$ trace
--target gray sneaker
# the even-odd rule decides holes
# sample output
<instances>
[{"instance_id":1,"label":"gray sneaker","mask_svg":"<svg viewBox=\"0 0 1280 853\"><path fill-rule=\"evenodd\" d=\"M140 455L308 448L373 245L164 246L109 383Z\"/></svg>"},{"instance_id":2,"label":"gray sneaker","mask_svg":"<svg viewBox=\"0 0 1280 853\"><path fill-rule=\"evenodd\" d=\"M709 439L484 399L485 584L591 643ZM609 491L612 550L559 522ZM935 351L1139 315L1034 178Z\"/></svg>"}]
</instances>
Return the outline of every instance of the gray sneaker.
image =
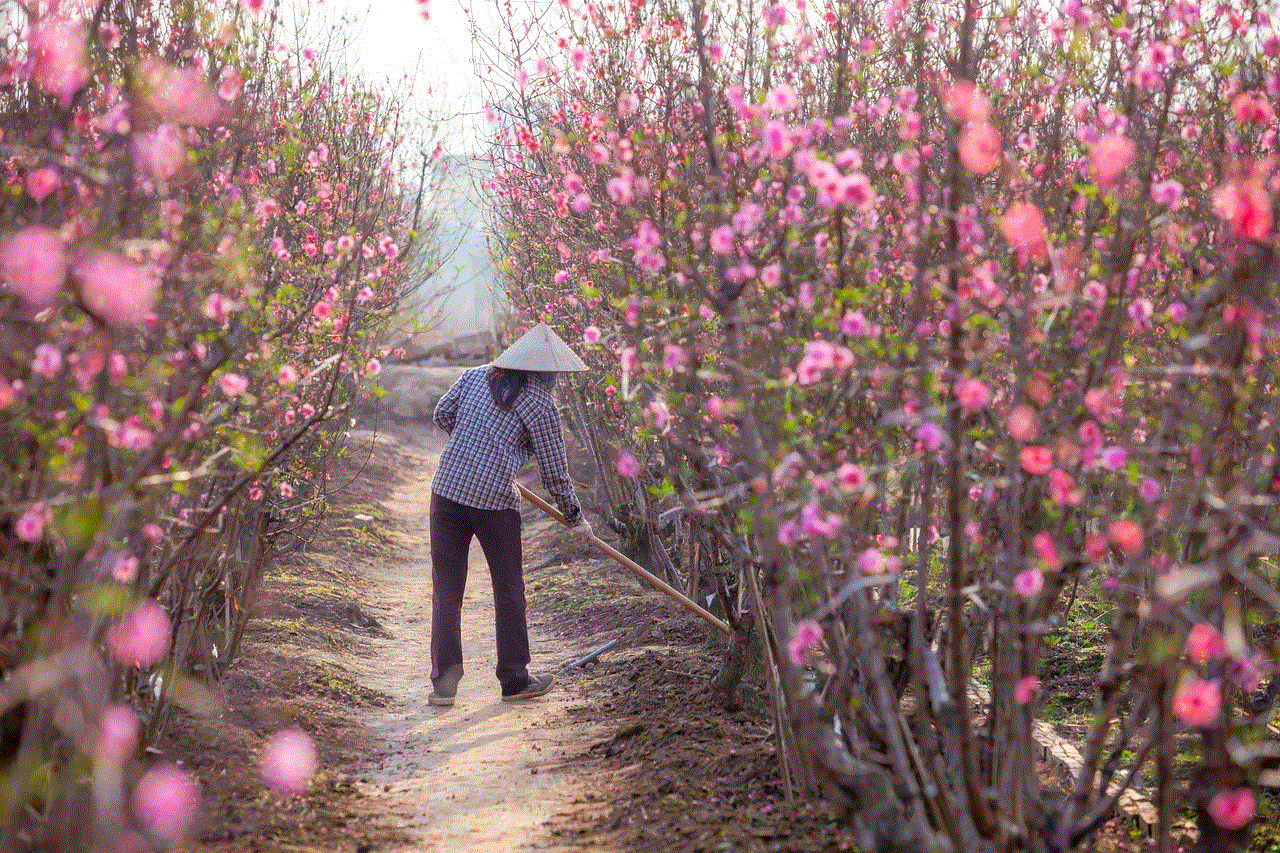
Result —
<instances>
[{"instance_id":1,"label":"gray sneaker","mask_svg":"<svg viewBox=\"0 0 1280 853\"><path fill-rule=\"evenodd\" d=\"M428 698L429 704L433 706L440 706L444 707L453 706L455 702L456 692L456 686L449 688L441 687L434 687Z\"/></svg>"},{"instance_id":2,"label":"gray sneaker","mask_svg":"<svg viewBox=\"0 0 1280 853\"><path fill-rule=\"evenodd\" d=\"M543 674L535 676L530 676L526 685L522 690L510 694L504 693L501 701L521 701L542 696L549 692L555 681L555 674Z\"/></svg>"}]
</instances>

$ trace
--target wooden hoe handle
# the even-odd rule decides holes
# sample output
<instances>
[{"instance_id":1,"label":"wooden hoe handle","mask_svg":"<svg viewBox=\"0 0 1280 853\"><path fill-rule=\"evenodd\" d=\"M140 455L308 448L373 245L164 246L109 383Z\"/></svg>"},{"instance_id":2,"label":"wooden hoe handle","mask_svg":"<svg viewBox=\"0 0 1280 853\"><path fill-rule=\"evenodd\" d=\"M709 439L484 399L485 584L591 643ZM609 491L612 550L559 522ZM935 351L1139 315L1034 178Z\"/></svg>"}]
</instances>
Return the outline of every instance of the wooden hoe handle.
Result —
<instances>
[{"instance_id":1,"label":"wooden hoe handle","mask_svg":"<svg viewBox=\"0 0 1280 853\"><path fill-rule=\"evenodd\" d=\"M726 622L718 618L666 582L651 573L593 534L589 538L593 545L654 588L676 601L686 609L709 623L725 634L731 636L733 631ZM517 482L516 489L527 500L537 506L551 517L567 527L566 520L559 510Z\"/></svg>"}]
</instances>

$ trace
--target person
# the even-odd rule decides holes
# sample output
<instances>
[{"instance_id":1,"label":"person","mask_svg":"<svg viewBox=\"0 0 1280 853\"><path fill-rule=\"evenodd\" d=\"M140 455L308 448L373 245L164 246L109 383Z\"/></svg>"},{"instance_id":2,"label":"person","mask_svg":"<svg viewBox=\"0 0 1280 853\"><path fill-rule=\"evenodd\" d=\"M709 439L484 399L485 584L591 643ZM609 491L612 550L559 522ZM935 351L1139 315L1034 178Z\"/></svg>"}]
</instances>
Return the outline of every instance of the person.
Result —
<instances>
[{"instance_id":1,"label":"person","mask_svg":"<svg viewBox=\"0 0 1280 853\"><path fill-rule=\"evenodd\" d=\"M449 435L432 482L430 504L430 548L432 564L431 705L451 706L464 671L461 642L461 612L471 538L478 539L489 567L493 591L497 656L496 672L503 701L526 700L546 694L554 683L554 674L529 675L530 658L522 561L520 497L514 486L514 475L532 456L537 461L544 489L552 496L575 537L586 540L592 534L570 480L560 418L551 393L558 373L586 371L586 364L543 322L521 337L490 364L466 370L435 407L433 421Z\"/></svg>"}]
</instances>

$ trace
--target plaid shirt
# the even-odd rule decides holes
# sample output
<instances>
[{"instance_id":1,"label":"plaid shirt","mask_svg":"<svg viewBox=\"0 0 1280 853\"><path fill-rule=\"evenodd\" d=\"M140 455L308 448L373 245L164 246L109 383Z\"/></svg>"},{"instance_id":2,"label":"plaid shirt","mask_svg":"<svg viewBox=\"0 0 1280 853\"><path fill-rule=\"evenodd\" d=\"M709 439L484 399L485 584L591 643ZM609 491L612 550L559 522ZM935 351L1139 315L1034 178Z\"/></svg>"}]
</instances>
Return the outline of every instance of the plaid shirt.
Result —
<instances>
[{"instance_id":1,"label":"plaid shirt","mask_svg":"<svg viewBox=\"0 0 1280 853\"><path fill-rule=\"evenodd\" d=\"M531 380L506 412L496 407L487 379L487 366L467 369L437 404L433 416L434 423L449 434L432 485L433 492L462 505L489 510L518 509L519 503L511 487L516 473L533 455L537 458L542 484L571 524L582 513L570 480L560 418L550 392Z\"/></svg>"}]
</instances>

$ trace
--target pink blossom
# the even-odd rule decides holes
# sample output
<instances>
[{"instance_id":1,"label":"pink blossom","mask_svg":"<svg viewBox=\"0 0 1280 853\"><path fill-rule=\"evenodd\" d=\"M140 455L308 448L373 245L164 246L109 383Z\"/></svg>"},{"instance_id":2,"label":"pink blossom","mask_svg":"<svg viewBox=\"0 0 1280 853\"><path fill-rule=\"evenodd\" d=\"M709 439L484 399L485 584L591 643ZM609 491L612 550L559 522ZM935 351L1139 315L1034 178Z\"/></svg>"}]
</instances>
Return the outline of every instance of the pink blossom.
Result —
<instances>
[{"instance_id":1,"label":"pink blossom","mask_svg":"<svg viewBox=\"0 0 1280 853\"><path fill-rule=\"evenodd\" d=\"M1020 452L1020 464L1024 471L1033 476L1043 475L1049 471L1053 462L1053 453L1048 447L1031 445L1022 448Z\"/></svg>"},{"instance_id":2,"label":"pink blossom","mask_svg":"<svg viewBox=\"0 0 1280 853\"><path fill-rule=\"evenodd\" d=\"M592 204L591 197L586 193L580 193L574 197L570 204L570 209L577 215L583 215L591 208Z\"/></svg>"},{"instance_id":3,"label":"pink blossom","mask_svg":"<svg viewBox=\"0 0 1280 853\"><path fill-rule=\"evenodd\" d=\"M15 533L20 540L30 542L38 541L43 537L44 527L48 522L50 514L43 502L36 502L15 521Z\"/></svg>"},{"instance_id":4,"label":"pink blossom","mask_svg":"<svg viewBox=\"0 0 1280 853\"><path fill-rule=\"evenodd\" d=\"M800 539L800 527L794 520L789 520L780 524L777 534L777 538L780 544L789 548L795 546Z\"/></svg>"},{"instance_id":5,"label":"pink blossom","mask_svg":"<svg viewBox=\"0 0 1280 853\"><path fill-rule=\"evenodd\" d=\"M957 144L961 162L966 169L975 174L986 174L996 167L1001 157L1001 138L999 132L986 121L967 123L960 135Z\"/></svg>"},{"instance_id":6,"label":"pink blossom","mask_svg":"<svg viewBox=\"0 0 1280 853\"><path fill-rule=\"evenodd\" d=\"M1254 124L1263 128L1267 127L1275 120L1275 114L1266 97L1258 93L1241 92L1232 102L1232 113L1237 122L1241 124Z\"/></svg>"},{"instance_id":7,"label":"pink blossom","mask_svg":"<svg viewBox=\"0 0 1280 853\"><path fill-rule=\"evenodd\" d=\"M1038 568L1028 567L1019 572L1015 577L1013 583L1015 591L1023 597L1028 599L1033 598L1041 591L1044 585L1044 575Z\"/></svg>"},{"instance_id":8,"label":"pink blossom","mask_svg":"<svg viewBox=\"0 0 1280 853\"><path fill-rule=\"evenodd\" d=\"M1144 539L1142 528L1136 523L1131 520L1122 518L1112 522L1109 528L1108 533L1111 542L1122 551L1132 557L1142 551Z\"/></svg>"},{"instance_id":9,"label":"pink blossom","mask_svg":"<svg viewBox=\"0 0 1280 853\"><path fill-rule=\"evenodd\" d=\"M92 247L81 250L76 257L72 272L80 283L81 298L90 312L114 328L126 328L138 325L150 312L156 300L160 287L160 280L155 271L115 253Z\"/></svg>"},{"instance_id":10,"label":"pink blossom","mask_svg":"<svg viewBox=\"0 0 1280 853\"><path fill-rule=\"evenodd\" d=\"M153 835L169 841L176 840L185 833L191 822L200 799L200 789L198 783L175 765L163 764L152 768L143 775L134 790L132 799L134 812L142 826Z\"/></svg>"},{"instance_id":11,"label":"pink blossom","mask_svg":"<svg viewBox=\"0 0 1280 853\"><path fill-rule=\"evenodd\" d=\"M633 92L624 92L618 97L616 105L616 112L619 118L625 118L635 113L639 106L640 101L638 96Z\"/></svg>"},{"instance_id":12,"label":"pink blossom","mask_svg":"<svg viewBox=\"0 0 1280 853\"><path fill-rule=\"evenodd\" d=\"M1174 206L1181 200L1183 193L1183 185L1175 180L1166 180L1153 185L1151 189L1151 198L1155 203L1170 207Z\"/></svg>"},{"instance_id":13,"label":"pink blossom","mask_svg":"<svg viewBox=\"0 0 1280 853\"><path fill-rule=\"evenodd\" d=\"M885 572L887 563L884 555L878 548L868 547L859 552L857 559L859 570L868 575L881 574Z\"/></svg>"},{"instance_id":14,"label":"pink blossom","mask_svg":"<svg viewBox=\"0 0 1280 853\"><path fill-rule=\"evenodd\" d=\"M1184 680L1175 691L1172 700L1172 710L1175 716L1186 725L1192 727L1204 727L1214 722L1220 714L1222 705L1221 683L1218 679L1208 680L1193 676Z\"/></svg>"},{"instance_id":15,"label":"pink blossom","mask_svg":"<svg viewBox=\"0 0 1280 853\"><path fill-rule=\"evenodd\" d=\"M298 372L295 366L291 364L284 364L279 369L277 378L280 385L289 387L297 383L299 376Z\"/></svg>"},{"instance_id":16,"label":"pink blossom","mask_svg":"<svg viewBox=\"0 0 1280 853\"><path fill-rule=\"evenodd\" d=\"M0 410L6 408L15 401L17 394L13 385L2 377L0 377Z\"/></svg>"},{"instance_id":17,"label":"pink blossom","mask_svg":"<svg viewBox=\"0 0 1280 853\"><path fill-rule=\"evenodd\" d=\"M727 414L729 409L728 403L718 395L712 395L705 401L705 409L708 415L713 419L719 420Z\"/></svg>"},{"instance_id":18,"label":"pink blossom","mask_svg":"<svg viewBox=\"0 0 1280 853\"><path fill-rule=\"evenodd\" d=\"M593 345L599 342L601 334L599 328L593 325L592 325L585 328L583 332L583 341L588 345Z\"/></svg>"},{"instance_id":19,"label":"pink blossom","mask_svg":"<svg viewBox=\"0 0 1280 853\"><path fill-rule=\"evenodd\" d=\"M220 70L217 93L220 98L225 101L234 101L240 92L244 81L233 66L227 65Z\"/></svg>"},{"instance_id":20,"label":"pink blossom","mask_svg":"<svg viewBox=\"0 0 1280 853\"><path fill-rule=\"evenodd\" d=\"M237 397L246 392L248 385L248 379L241 375L233 372L225 372L218 379L218 384L220 389L224 395L230 398Z\"/></svg>"},{"instance_id":21,"label":"pink blossom","mask_svg":"<svg viewBox=\"0 0 1280 853\"><path fill-rule=\"evenodd\" d=\"M382 366L380 360L376 358L372 358L366 363L364 372L366 376L374 376L380 374L382 370Z\"/></svg>"},{"instance_id":22,"label":"pink blossom","mask_svg":"<svg viewBox=\"0 0 1280 853\"><path fill-rule=\"evenodd\" d=\"M965 377L956 382L953 387L953 392L962 407L971 411L975 411L986 405L991 400L991 393L988 387L978 378Z\"/></svg>"},{"instance_id":23,"label":"pink blossom","mask_svg":"<svg viewBox=\"0 0 1280 853\"><path fill-rule=\"evenodd\" d=\"M222 103L206 81L201 70L193 67L181 68L175 67L153 57L149 57L137 64L138 77L147 105L162 119L185 125L208 126L218 121L223 109Z\"/></svg>"},{"instance_id":24,"label":"pink blossom","mask_svg":"<svg viewBox=\"0 0 1280 853\"><path fill-rule=\"evenodd\" d=\"M571 195L575 195L583 192L585 188L583 180L577 173L569 172L565 174L562 182L565 192Z\"/></svg>"},{"instance_id":25,"label":"pink blossom","mask_svg":"<svg viewBox=\"0 0 1280 853\"><path fill-rule=\"evenodd\" d=\"M332 305L326 301L319 301L312 307L312 312L316 319L322 322L329 319L332 315Z\"/></svg>"},{"instance_id":26,"label":"pink blossom","mask_svg":"<svg viewBox=\"0 0 1280 853\"><path fill-rule=\"evenodd\" d=\"M986 121L990 115L990 103L987 97L970 81L958 78L947 90L944 97L945 108L956 123L963 124L973 121Z\"/></svg>"},{"instance_id":27,"label":"pink blossom","mask_svg":"<svg viewBox=\"0 0 1280 853\"><path fill-rule=\"evenodd\" d=\"M1041 260L1047 259L1047 241L1045 221L1039 209L1033 204L1026 202L1014 203L1001 218L1001 231L1008 243L1016 250L1026 252L1029 256Z\"/></svg>"},{"instance_id":28,"label":"pink blossom","mask_svg":"<svg viewBox=\"0 0 1280 853\"><path fill-rule=\"evenodd\" d=\"M1145 477L1139 487L1139 494L1143 500L1149 503L1153 502L1161 495L1161 487L1159 481L1152 477Z\"/></svg>"},{"instance_id":29,"label":"pink blossom","mask_svg":"<svg viewBox=\"0 0 1280 853\"><path fill-rule=\"evenodd\" d=\"M766 94L764 104L766 109L773 114L789 113L798 107L799 102L793 87L786 83L779 83L771 88Z\"/></svg>"},{"instance_id":30,"label":"pink blossom","mask_svg":"<svg viewBox=\"0 0 1280 853\"><path fill-rule=\"evenodd\" d=\"M274 734L265 745L259 759L259 766L263 779L269 787L280 793L295 794L305 789L318 768L318 757L316 748L310 736L298 728L288 728Z\"/></svg>"},{"instance_id":31,"label":"pink blossom","mask_svg":"<svg viewBox=\"0 0 1280 853\"><path fill-rule=\"evenodd\" d=\"M1264 240L1271 230L1273 222L1270 197L1257 170L1253 170L1235 175L1214 191L1212 198L1214 212L1229 224L1236 236L1254 240Z\"/></svg>"},{"instance_id":32,"label":"pink blossom","mask_svg":"<svg viewBox=\"0 0 1280 853\"><path fill-rule=\"evenodd\" d=\"M51 377L57 374L63 365L63 356L57 346L49 343L42 343L37 345L34 352L31 370L33 375Z\"/></svg>"},{"instance_id":33,"label":"pink blossom","mask_svg":"<svg viewBox=\"0 0 1280 853\"><path fill-rule=\"evenodd\" d=\"M132 141L132 149L135 160L140 168L154 177L166 181L171 180L186 163L187 147L180 130L175 124L165 123L153 130L135 134Z\"/></svg>"},{"instance_id":34,"label":"pink blossom","mask_svg":"<svg viewBox=\"0 0 1280 853\"><path fill-rule=\"evenodd\" d=\"M665 369L669 371L675 371L687 363L688 359L686 352L680 346L672 344L665 344L663 364Z\"/></svg>"},{"instance_id":35,"label":"pink blossom","mask_svg":"<svg viewBox=\"0 0 1280 853\"><path fill-rule=\"evenodd\" d=\"M1070 474L1058 468L1053 468L1049 473L1050 498L1057 506L1078 506L1082 500L1082 494L1077 485L1075 478Z\"/></svg>"},{"instance_id":36,"label":"pink blossom","mask_svg":"<svg viewBox=\"0 0 1280 853\"><path fill-rule=\"evenodd\" d=\"M843 316L840 322L840 328L842 333L850 337L860 337L872 335L875 331L875 326L865 317L860 309L854 309Z\"/></svg>"},{"instance_id":37,"label":"pink blossom","mask_svg":"<svg viewBox=\"0 0 1280 853\"><path fill-rule=\"evenodd\" d=\"M803 665L811 649L815 648L823 640L823 630L820 624L812 620L802 620L796 627L795 633L788 646L788 656L793 665L798 667Z\"/></svg>"},{"instance_id":38,"label":"pink blossom","mask_svg":"<svg viewBox=\"0 0 1280 853\"><path fill-rule=\"evenodd\" d=\"M136 556L122 554L117 557L112 566L111 573L112 579L119 583L126 584L131 583L136 579L139 562Z\"/></svg>"},{"instance_id":39,"label":"pink blossom","mask_svg":"<svg viewBox=\"0 0 1280 853\"><path fill-rule=\"evenodd\" d=\"M844 463L836 470L836 475L841 487L847 490L853 490L865 485L867 481L867 477L865 472L861 466L853 463Z\"/></svg>"},{"instance_id":40,"label":"pink blossom","mask_svg":"<svg viewBox=\"0 0 1280 853\"><path fill-rule=\"evenodd\" d=\"M31 225L6 237L0 245L0 279L28 305L41 310L52 305L65 280L68 268L65 246L57 232L45 225Z\"/></svg>"},{"instance_id":41,"label":"pink blossom","mask_svg":"<svg viewBox=\"0 0 1280 853\"><path fill-rule=\"evenodd\" d=\"M727 254L733 251L735 236L733 229L727 225L722 225L713 230L710 236L710 245L713 251L717 254Z\"/></svg>"},{"instance_id":42,"label":"pink blossom","mask_svg":"<svg viewBox=\"0 0 1280 853\"><path fill-rule=\"evenodd\" d=\"M87 34L85 21L70 19L51 11L30 24L28 40L28 55L32 64L31 77L44 91L57 97L64 107L69 105L73 96L87 84L91 74L87 44Z\"/></svg>"},{"instance_id":43,"label":"pink blossom","mask_svg":"<svg viewBox=\"0 0 1280 853\"><path fill-rule=\"evenodd\" d=\"M1090 165L1095 182L1102 188L1111 187L1124 171L1128 169L1135 157L1135 147L1132 140L1121 134L1114 133L1105 136L1093 144L1090 153Z\"/></svg>"},{"instance_id":44,"label":"pink blossom","mask_svg":"<svg viewBox=\"0 0 1280 853\"><path fill-rule=\"evenodd\" d=\"M619 457L616 466L617 471L620 476L627 478L634 478L640 473L640 464L636 458L630 452L623 452Z\"/></svg>"},{"instance_id":45,"label":"pink blossom","mask_svg":"<svg viewBox=\"0 0 1280 853\"><path fill-rule=\"evenodd\" d=\"M921 424L914 429L914 436L926 450L931 452L939 449L943 443L945 434L939 426L931 422Z\"/></svg>"},{"instance_id":46,"label":"pink blossom","mask_svg":"<svg viewBox=\"0 0 1280 853\"><path fill-rule=\"evenodd\" d=\"M1206 622L1196 622L1188 632L1184 646L1184 650L1188 658L1194 663L1200 666L1204 666L1211 660L1225 656L1226 652L1224 639L1216 627Z\"/></svg>"},{"instance_id":47,"label":"pink blossom","mask_svg":"<svg viewBox=\"0 0 1280 853\"><path fill-rule=\"evenodd\" d=\"M25 184L27 193L38 202L41 202L61 186L62 182L59 172L55 166L45 166L31 171L27 174Z\"/></svg>"},{"instance_id":48,"label":"pink blossom","mask_svg":"<svg viewBox=\"0 0 1280 853\"><path fill-rule=\"evenodd\" d=\"M606 191L612 201L619 206L630 205L634 199L633 177L629 173L622 176L611 178L606 185Z\"/></svg>"},{"instance_id":49,"label":"pink blossom","mask_svg":"<svg viewBox=\"0 0 1280 853\"><path fill-rule=\"evenodd\" d=\"M1115 445L1104 448L1101 455L1101 462L1104 467L1113 470L1117 470L1123 467L1126 463L1128 459L1127 451L1123 446Z\"/></svg>"},{"instance_id":50,"label":"pink blossom","mask_svg":"<svg viewBox=\"0 0 1280 853\"><path fill-rule=\"evenodd\" d=\"M840 516L834 513L829 513L824 516L820 513L818 506L814 504L807 504L802 508L801 528L807 535L825 538L832 538L838 531L842 523Z\"/></svg>"},{"instance_id":51,"label":"pink blossom","mask_svg":"<svg viewBox=\"0 0 1280 853\"><path fill-rule=\"evenodd\" d=\"M1018 705L1026 705L1031 702L1040 688L1040 680L1035 676L1026 676L1018 681L1015 686L1013 694L1015 701Z\"/></svg>"},{"instance_id":52,"label":"pink blossom","mask_svg":"<svg viewBox=\"0 0 1280 853\"><path fill-rule=\"evenodd\" d=\"M95 759L116 762L122 762L129 758L137 744L137 740L141 725L137 714L131 707L121 704L113 704L104 709L100 718L97 737L93 749Z\"/></svg>"},{"instance_id":53,"label":"pink blossom","mask_svg":"<svg viewBox=\"0 0 1280 853\"><path fill-rule=\"evenodd\" d=\"M1034 439L1039 430L1038 418L1034 409L1026 404L1018 404L1011 412L1006 422L1006 427L1011 437L1016 440L1025 442Z\"/></svg>"},{"instance_id":54,"label":"pink blossom","mask_svg":"<svg viewBox=\"0 0 1280 853\"><path fill-rule=\"evenodd\" d=\"M767 155L774 159L780 159L790 152L792 145L792 138L790 128L781 120L773 119L765 122L761 130L761 135Z\"/></svg>"},{"instance_id":55,"label":"pink blossom","mask_svg":"<svg viewBox=\"0 0 1280 853\"><path fill-rule=\"evenodd\" d=\"M1233 789L1224 789L1217 792L1210 799L1206 809L1213 821L1221 828L1231 831L1240 830L1254 819L1257 806L1256 797L1251 788L1244 786Z\"/></svg>"},{"instance_id":56,"label":"pink blossom","mask_svg":"<svg viewBox=\"0 0 1280 853\"><path fill-rule=\"evenodd\" d=\"M168 650L170 635L170 620L164 608L153 599L148 598L140 601L108 631L107 639L108 645L116 659L123 664L137 666L147 666L161 659Z\"/></svg>"}]
</instances>

